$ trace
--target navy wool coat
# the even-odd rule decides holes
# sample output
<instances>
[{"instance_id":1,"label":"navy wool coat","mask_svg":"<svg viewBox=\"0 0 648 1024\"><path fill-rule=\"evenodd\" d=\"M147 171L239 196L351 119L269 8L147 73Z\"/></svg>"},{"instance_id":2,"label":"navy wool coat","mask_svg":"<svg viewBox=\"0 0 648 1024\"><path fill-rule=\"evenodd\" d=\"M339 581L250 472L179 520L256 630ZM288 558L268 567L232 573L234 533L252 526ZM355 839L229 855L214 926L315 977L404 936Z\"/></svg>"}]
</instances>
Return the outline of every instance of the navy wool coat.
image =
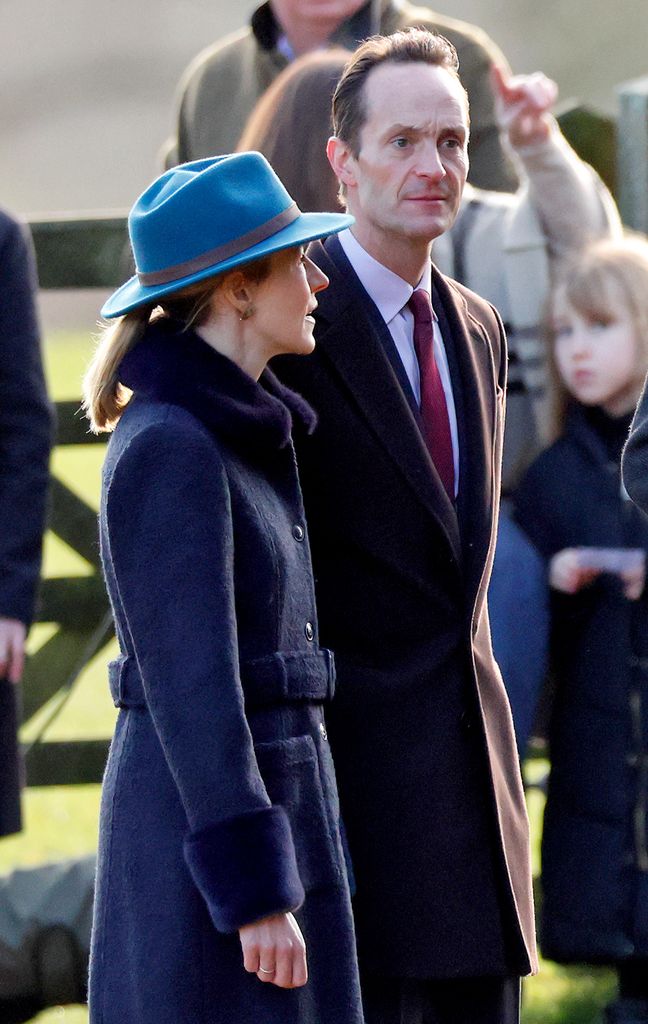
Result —
<instances>
[{"instance_id":1,"label":"navy wool coat","mask_svg":"<svg viewBox=\"0 0 648 1024\"><path fill-rule=\"evenodd\" d=\"M46 391L40 348L40 335L36 311L37 278L32 245L24 226L0 208L0 617L19 620L29 627L33 618L40 570L42 539L45 522L49 454L52 430L52 414ZM16 688L6 680L0 679L0 837L20 830L20 763L17 736Z\"/></svg>"},{"instance_id":2,"label":"navy wool coat","mask_svg":"<svg viewBox=\"0 0 648 1024\"><path fill-rule=\"evenodd\" d=\"M625 599L618 577L605 573L576 595L552 594L552 656L556 685L549 731L551 770L543 830L541 944L546 956L562 962L618 962L630 957L648 957L648 694L648 592L638 602ZM600 434L601 415L574 407L565 434L532 465L515 498L517 520L546 558L569 546L642 547L648 554L648 520L622 493L618 461Z\"/></svg>"},{"instance_id":3,"label":"navy wool coat","mask_svg":"<svg viewBox=\"0 0 648 1024\"><path fill-rule=\"evenodd\" d=\"M190 1024L362 1024L349 891L340 834L336 787L322 709L334 686L331 652L319 647L310 555L290 431L313 426L310 408L266 373L259 384L189 331L180 335L173 322L156 323L125 359L119 377L134 393L111 439L104 469L100 521L102 557L122 655L110 667L111 690L120 710L104 781L90 978L91 1023ZM284 991L244 971L237 928L283 909L294 911L306 940L310 979L304 988Z\"/></svg>"}]
</instances>

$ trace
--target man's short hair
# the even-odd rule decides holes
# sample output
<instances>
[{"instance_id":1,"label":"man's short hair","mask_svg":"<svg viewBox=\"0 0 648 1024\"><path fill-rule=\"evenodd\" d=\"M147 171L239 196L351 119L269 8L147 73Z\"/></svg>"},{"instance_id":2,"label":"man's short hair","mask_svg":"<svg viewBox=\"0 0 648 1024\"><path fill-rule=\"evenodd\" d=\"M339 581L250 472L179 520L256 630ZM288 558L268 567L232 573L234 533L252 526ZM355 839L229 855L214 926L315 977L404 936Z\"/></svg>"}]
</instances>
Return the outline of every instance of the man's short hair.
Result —
<instances>
[{"instance_id":1,"label":"man's short hair","mask_svg":"<svg viewBox=\"0 0 648 1024\"><path fill-rule=\"evenodd\" d=\"M349 146L354 156L358 156L360 145L360 133L366 119L364 87L367 77L374 68L384 63L405 63L420 62L443 68L459 80L459 63L456 50L452 43L440 34L417 28L409 28L387 36L376 35L363 42L353 54L344 70L334 93L332 104L332 121L334 134Z\"/></svg>"}]
</instances>

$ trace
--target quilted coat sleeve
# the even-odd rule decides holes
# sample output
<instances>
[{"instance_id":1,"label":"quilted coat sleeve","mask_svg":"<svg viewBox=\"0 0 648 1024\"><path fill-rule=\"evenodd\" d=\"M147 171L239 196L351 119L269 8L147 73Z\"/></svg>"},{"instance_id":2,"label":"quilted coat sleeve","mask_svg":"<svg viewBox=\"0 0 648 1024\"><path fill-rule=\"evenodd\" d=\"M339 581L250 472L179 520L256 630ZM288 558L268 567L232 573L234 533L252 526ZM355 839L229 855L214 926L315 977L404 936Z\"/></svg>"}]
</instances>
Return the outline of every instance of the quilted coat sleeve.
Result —
<instances>
[{"instance_id":1,"label":"quilted coat sleeve","mask_svg":"<svg viewBox=\"0 0 648 1024\"><path fill-rule=\"evenodd\" d=\"M544 452L532 464L527 471L513 496L514 518L530 541L546 561L550 558L561 548L561 540L556 528L556 506L560 499L560 479L555 487L555 475L551 465L551 456Z\"/></svg>"},{"instance_id":2,"label":"quilted coat sleeve","mask_svg":"<svg viewBox=\"0 0 648 1024\"><path fill-rule=\"evenodd\" d=\"M513 216L520 219L520 228L524 223L524 206L530 206L540 219L550 258L562 259L597 238L610 237L619 238L622 232L620 217L612 196L596 172L577 155L560 131L558 125L554 124L547 141L515 149L526 175L525 187L516 194ZM511 247L516 245L517 239L509 235Z\"/></svg>"},{"instance_id":3,"label":"quilted coat sleeve","mask_svg":"<svg viewBox=\"0 0 648 1024\"><path fill-rule=\"evenodd\" d=\"M132 644L142 678L147 705L186 813L189 830L183 847L188 866L207 903L215 927L227 932L272 913L297 908L304 898L289 821L283 807L271 805L257 765L250 732L245 715L239 673L237 634L233 589L233 539L230 501L226 476L215 443L200 428L163 422L147 426L129 442L103 486L103 554L109 576L115 574L117 617L124 620L127 643Z\"/></svg>"}]
</instances>

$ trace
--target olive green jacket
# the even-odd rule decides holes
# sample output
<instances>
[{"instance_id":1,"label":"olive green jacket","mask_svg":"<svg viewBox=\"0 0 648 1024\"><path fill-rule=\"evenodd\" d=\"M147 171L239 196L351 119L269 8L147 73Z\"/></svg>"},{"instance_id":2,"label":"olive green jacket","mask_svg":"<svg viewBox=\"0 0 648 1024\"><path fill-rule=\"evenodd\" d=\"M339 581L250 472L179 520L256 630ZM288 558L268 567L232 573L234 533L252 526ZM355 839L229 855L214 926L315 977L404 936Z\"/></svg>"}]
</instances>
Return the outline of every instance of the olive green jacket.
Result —
<instances>
[{"instance_id":1,"label":"olive green jacket","mask_svg":"<svg viewBox=\"0 0 648 1024\"><path fill-rule=\"evenodd\" d=\"M279 31L269 3L265 2L253 14L250 25L212 45L199 54L185 72L179 88L177 138L170 142L166 155L167 166L234 150L247 119L258 99L287 64L286 58L276 47ZM470 182L482 188L511 191L518 185L515 169L502 146L496 122L493 97L489 82L489 68L494 61L508 66L501 52L483 31L470 24L442 16L426 8L392 0L372 0L341 25L331 40L332 44L353 50L362 39L375 32L386 34L411 26L419 26L439 31L455 45L459 57L461 79L468 92L471 113Z\"/></svg>"}]
</instances>

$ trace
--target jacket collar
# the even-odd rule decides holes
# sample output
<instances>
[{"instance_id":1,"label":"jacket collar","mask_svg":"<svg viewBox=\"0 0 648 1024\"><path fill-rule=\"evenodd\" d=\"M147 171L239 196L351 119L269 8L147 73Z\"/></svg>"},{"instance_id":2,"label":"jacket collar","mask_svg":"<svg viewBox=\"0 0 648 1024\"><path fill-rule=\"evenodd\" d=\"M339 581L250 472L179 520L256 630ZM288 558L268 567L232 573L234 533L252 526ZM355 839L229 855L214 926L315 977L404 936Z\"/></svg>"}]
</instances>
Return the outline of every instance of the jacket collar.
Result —
<instances>
[{"instance_id":1,"label":"jacket collar","mask_svg":"<svg viewBox=\"0 0 648 1024\"><path fill-rule=\"evenodd\" d=\"M496 465L494 461L498 412L496 406L495 383L496 375L491 348L483 326L470 315L465 299L457 287L433 267L433 283L454 341L454 348L459 374L456 386L461 388L464 433L460 440L460 452L461 462L459 504L468 545L469 585L477 591L492 532L493 500L493 487Z\"/></svg>"},{"instance_id":2,"label":"jacket collar","mask_svg":"<svg viewBox=\"0 0 648 1024\"><path fill-rule=\"evenodd\" d=\"M309 247L309 254L330 278L331 284L318 298L316 317L320 325L316 343L335 364L378 438L419 498L440 524L458 560L462 559L458 520L423 442L414 416L408 406L395 372L391 372L379 335L384 325L379 313L364 291L344 253L337 237L333 236L324 243L316 242ZM432 267L432 283L453 338L460 378L452 384L462 389L465 435L460 440L462 463L460 475L460 497L467 509L466 536L469 541L469 558L477 584L490 538L492 509L492 462L496 416L492 354L483 327L470 315L462 292ZM369 321L371 335L365 342L358 334L359 316Z\"/></svg>"},{"instance_id":3,"label":"jacket collar","mask_svg":"<svg viewBox=\"0 0 648 1024\"><path fill-rule=\"evenodd\" d=\"M353 51L362 40L379 31L380 27L379 20L376 16L376 7L380 8L381 13L389 4L387 0L383 0L377 5L374 0L362 6L353 16L342 23L332 37L330 43ZM280 27L273 13L270 1L257 8L251 17L251 29L260 47L267 51L275 50L281 31Z\"/></svg>"},{"instance_id":4,"label":"jacket collar","mask_svg":"<svg viewBox=\"0 0 648 1024\"><path fill-rule=\"evenodd\" d=\"M428 262L420 280L413 289L409 283L378 261L362 247L351 230L347 227L337 236L339 243L361 284L376 306L386 324L389 325L408 303L414 291L418 289L424 289L432 300L432 265ZM436 314L433 308L433 315L436 320Z\"/></svg>"},{"instance_id":5,"label":"jacket collar","mask_svg":"<svg viewBox=\"0 0 648 1024\"><path fill-rule=\"evenodd\" d=\"M143 339L126 355L119 368L119 381L136 394L181 406L193 414L209 428L237 448L282 449L289 443L293 424L311 434L317 420L314 412L302 398L282 385L270 370L265 369L258 383L233 362L203 341L194 331L182 329L179 323L163 318L149 326Z\"/></svg>"},{"instance_id":6,"label":"jacket collar","mask_svg":"<svg viewBox=\"0 0 648 1024\"><path fill-rule=\"evenodd\" d=\"M412 489L440 525L459 563L461 556L461 544L457 516L433 465L417 424L415 413L410 408L396 370L388 356L389 332L378 310L361 285L337 238L333 236L324 243L316 242L309 247L309 254L331 280L330 287L318 296L318 308L315 315L318 322L317 345L335 365L376 436ZM358 333L358 324L366 324L368 329Z\"/></svg>"}]
</instances>

